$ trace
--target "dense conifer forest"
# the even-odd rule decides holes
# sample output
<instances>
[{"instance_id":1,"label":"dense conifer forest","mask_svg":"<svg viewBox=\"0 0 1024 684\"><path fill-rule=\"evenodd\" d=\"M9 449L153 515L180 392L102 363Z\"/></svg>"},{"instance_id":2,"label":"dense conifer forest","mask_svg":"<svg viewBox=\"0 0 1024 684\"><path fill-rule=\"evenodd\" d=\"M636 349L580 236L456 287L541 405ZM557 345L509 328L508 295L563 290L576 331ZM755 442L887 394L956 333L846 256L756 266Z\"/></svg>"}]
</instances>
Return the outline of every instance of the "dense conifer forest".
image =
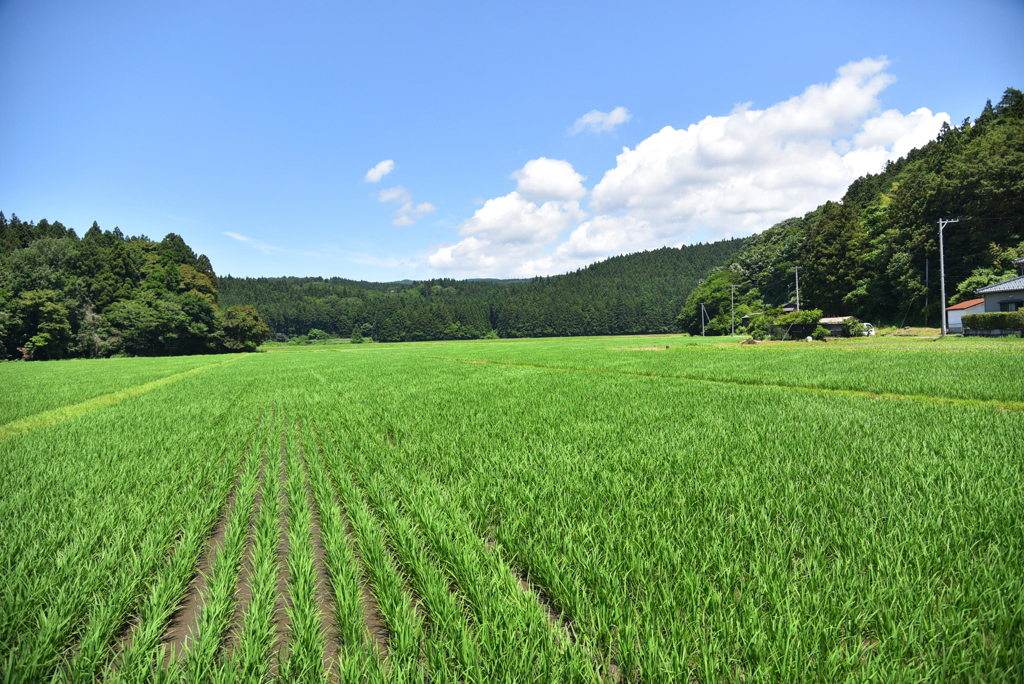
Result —
<instances>
[{"instance_id":1,"label":"dense conifer forest","mask_svg":"<svg viewBox=\"0 0 1024 684\"><path fill-rule=\"evenodd\" d=\"M220 278L220 296L224 305L247 304L255 306L275 336L282 340L317 330L348 337L354 328L378 341L470 339L492 334L504 337L533 337L670 332L688 294L708 271L728 259L745 243L740 239L675 248L665 248L611 258L567 274L522 281L437 279L413 282L375 283L315 278Z\"/></svg>"},{"instance_id":2,"label":"dense conifer forest","mask_svg":"<svg viewBox=\"0 0 1024 684\"><path fill-rule=\"evenodd\" d=\"M706 329L717 335L731 330L730 286L735 285L736 316L777 306L795 297L795 266L799 266L801 309L821 309L826 316L851 315L876 323L939 326L940 314L938 219L960 219L944 230L946 289L951 303L973 298L974 289L1018 275L1013 260L1024 256L1024 95L1011 87L995 107L989 101L978 118L955 127L944 126L937 139L888 165L882 172L857 179L838 202L828 202L804 216L788 219L749 239L742 249L720 266L690 296L679 319L680 328L693 334L701 331L700 303L706 303Z\"/></svg>"}]
</instances>

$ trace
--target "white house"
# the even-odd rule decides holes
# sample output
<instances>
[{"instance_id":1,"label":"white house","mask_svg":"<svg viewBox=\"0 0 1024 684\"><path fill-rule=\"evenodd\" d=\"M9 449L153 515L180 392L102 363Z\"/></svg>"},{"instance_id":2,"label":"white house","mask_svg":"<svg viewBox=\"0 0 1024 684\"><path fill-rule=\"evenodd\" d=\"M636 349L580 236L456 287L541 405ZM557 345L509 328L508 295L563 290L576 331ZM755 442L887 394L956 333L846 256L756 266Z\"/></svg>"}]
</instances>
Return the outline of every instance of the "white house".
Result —
<instances>
[{"instance_id":1,"label":"white house","mask_svg":"<svg viewBox=\"0 0 1024 684\"><path fill-rule=\"evenodd\" d=\"M947 308L947 330L951 333L963 333L962 320L962 316L966 314L983 313L985 310L985 301L984 297L965 301Z\"/></svg>"}]
</instances>

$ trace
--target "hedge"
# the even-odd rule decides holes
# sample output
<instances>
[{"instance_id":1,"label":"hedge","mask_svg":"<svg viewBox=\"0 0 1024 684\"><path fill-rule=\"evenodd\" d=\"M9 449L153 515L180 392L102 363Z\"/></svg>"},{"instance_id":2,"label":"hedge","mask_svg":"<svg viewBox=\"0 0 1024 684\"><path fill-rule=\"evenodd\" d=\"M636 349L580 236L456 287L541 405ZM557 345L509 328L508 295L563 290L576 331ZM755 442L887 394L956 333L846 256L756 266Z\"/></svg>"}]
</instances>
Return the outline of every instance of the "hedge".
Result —
<instances>
[{"instance_id":1,"label":"hedge","mask_svg":"<svg viewBox=\"0 0 1024 684\"><path fill-rule=\"evenodd\" d=\"M962 319L963 327L967 329L978 330L986 330L1001 329L1005 330L1024 329L1024 310L1014 312L993 312L963 315Z\"/></svg>"}]
</instances>

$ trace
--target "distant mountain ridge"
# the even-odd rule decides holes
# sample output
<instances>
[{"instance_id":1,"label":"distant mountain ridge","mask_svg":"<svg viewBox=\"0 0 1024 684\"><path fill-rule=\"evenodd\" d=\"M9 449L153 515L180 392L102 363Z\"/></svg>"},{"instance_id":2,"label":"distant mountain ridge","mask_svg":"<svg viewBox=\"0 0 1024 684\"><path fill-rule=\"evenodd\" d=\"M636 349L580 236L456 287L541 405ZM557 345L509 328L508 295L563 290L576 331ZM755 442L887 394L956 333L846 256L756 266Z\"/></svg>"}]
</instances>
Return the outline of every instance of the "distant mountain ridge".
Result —
<instances>
[{"instance_id":1,"label":"distant mountain ridge","mask_svg":"<svg viewBox=\"0 0 1024 684\"><path fill-rule=\"evenodd\" d=\"M712 243L661 249L616 256L567 274L529 279L434 279L412 282L375 283L337 278L247 278L221 277L219 295L224 305L248 304L256 307L272 332L282 338L307 334L312 328L347 337L357 325L363 333L381 341L476 338L490 333L505 337L530 337L671 332L686 298L708 271L731 257L746 242L743 238Z\"/></svg>"}]
</instances>

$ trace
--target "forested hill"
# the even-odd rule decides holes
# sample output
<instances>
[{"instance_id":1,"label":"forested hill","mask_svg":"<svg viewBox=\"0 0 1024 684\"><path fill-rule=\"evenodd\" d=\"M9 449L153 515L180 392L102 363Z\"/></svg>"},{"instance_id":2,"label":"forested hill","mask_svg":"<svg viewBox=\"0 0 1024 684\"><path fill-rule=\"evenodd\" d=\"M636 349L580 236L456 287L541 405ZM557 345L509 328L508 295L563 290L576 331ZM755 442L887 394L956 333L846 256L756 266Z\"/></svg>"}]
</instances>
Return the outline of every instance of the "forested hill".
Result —
<instances>
[{"instance_id":1,"label":"forested hill","mask_svg":"<svg viewBox=\"0 0 1024 684\"><path fill-rule=\"evenodd\" d=\"M973 289L1014 276L1013 259L1024 256L1024 94L1008 88L998 106L987 103L979 117L955 127L944 126L937 139L888 165L882 173L857 178L839 202L828 202L802 217L788 219L755 236L693 292L679 320L681 328L695 334L701 330L699 303L706 302L712 333L726 333L730 327L730 286L736 285L736 316L786 303L795 293L794 266L799 266L801 309L821 309L826 316L851 315L877 323L939 326L941 312L939 272L938 220L959 218L944 230L946 288L951 304L973 297Z\"/></svg>"},{"instance_id":2,"label":"forested hill","mask_svg":"<svg viewBox=\"0 0 1024 684\"><path fill-rule=\"evenodd\" d=\"M59 222L24 222L13 214L9 220L0 212L0 358L55 359L70 357L102 357L116 354L147 355L197 354L256 349L267 331L252 307L220 308L217 295L218 279L207 256L194 253L179 235L171 233L158 243L143 236L126 237L119 229L103 231L95 222L82 238Z\"/></svg>"},{"instance_id":3,"label":"forested hill","mask_svg":"<svg viewBox=\"0 0 1024 684\"><path fill-rule=\"evenodd\" d=\"M523 281L434 279L409 283L373 283L332 278L220 278L219 296L223 306L246 304L255 306L268 326L280 338L303 335L316 328L337 335L350 335L354 327L380 341L478 338L492 332L504 337L529 337L669 332L689 294L709 270L725 262L743 246L744 239L732 240L616 256L571 273Z\"/></svg>"}]
</instances>

